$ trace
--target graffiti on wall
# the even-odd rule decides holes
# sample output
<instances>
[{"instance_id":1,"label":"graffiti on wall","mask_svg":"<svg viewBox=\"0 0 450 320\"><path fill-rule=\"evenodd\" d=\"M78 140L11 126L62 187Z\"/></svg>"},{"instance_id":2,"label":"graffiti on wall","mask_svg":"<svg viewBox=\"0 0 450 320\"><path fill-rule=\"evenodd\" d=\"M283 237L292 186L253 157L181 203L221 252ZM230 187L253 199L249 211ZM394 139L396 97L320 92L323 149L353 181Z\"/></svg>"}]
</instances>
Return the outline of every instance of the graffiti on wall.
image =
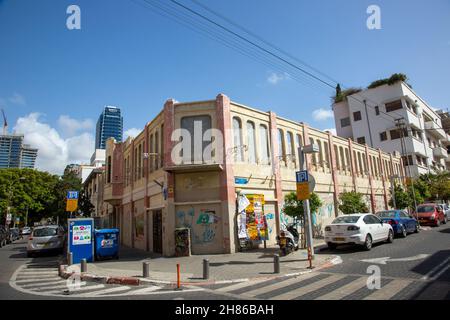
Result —
<instances>
[{"instance_id":1,"label":"graffiti on wall","mask_svg":"<svg viewBox=\"0 0 450 320\"><path fill-rule=\"evenodd\" d=\"M190 229L186 228L175 229L175 256L179 257L182 256L190 256L190 248L189 243L190 233Z\"/></svg>"},{"instance_id":2,"label":"graffiti on wall","mask_svg":"<svg viewBox=\"0 0 450 320\"><path fill-rule=\"evenodd\" d=\"M216 214L215 210L203 209L199 209L197 216L195 210L192 206L187 212L180 210L176 212L176 224L177 228L187 228L191 230L192 243L200 245L211 243L215 240L218 223L220 222L220 217Z\"/></svg>"}]
</instances>

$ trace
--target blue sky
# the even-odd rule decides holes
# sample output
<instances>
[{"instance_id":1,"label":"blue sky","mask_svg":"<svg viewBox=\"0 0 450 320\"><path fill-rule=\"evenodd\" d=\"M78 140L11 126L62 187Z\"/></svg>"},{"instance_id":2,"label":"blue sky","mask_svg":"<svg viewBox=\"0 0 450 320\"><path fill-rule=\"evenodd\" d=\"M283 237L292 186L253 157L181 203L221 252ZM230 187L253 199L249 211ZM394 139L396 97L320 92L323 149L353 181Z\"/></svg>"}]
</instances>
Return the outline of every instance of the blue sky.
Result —
<instances>
[{"instance_id":1,"label":"blue sky","mask_svg":"<svg viewBox=\"0 0 450 320\"><path fill-rule=\"evenodd\" d=\"M7 112L10 128L26 133L27 141L40 147L39 168L59 173L67 162L86 162L92 152L96 120L104 105L117 105L123 109L125 130L140 128L160 111L165 100L171 98L181 101L211 99L222 92L235 101L265 110L272 110L282 116L307 123L321 129L334 128L334 121L330 113L330 100L333 90L301 76L300 83L287 76L277 68L263 64L158 14L137 2L143 0L39 0L0 0L0 105ZM450 107L449 75L450 70L450 1L325 0L315 1L286 0L282 2L273 0L198 0L325 73L346 86L366 86L372 81L397 72L407 73L414 90L436 108ZM370 30L366 27L367 7L376 3L381 9L382 30ZM67 8L71 3L81 7L81 30L66 29ZM178 0L202 13L206 12L190 0Z\"/></svg>"}]
</instances>

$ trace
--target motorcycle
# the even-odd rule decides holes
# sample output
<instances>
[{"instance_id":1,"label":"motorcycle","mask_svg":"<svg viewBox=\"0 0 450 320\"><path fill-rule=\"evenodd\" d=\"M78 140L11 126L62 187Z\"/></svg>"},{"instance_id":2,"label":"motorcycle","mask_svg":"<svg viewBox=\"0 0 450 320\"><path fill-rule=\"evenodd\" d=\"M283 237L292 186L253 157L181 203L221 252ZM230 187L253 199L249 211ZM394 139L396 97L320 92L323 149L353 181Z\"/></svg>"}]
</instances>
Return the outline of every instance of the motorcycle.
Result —
<instances>
[{"instance_id":1,"label":"motorcycle","mask_svg":"<svg viewBox=\"0 0 450 320\"><path fill-rule=\"evenodd\" d=\"M295 251L299 249L299 233L296 227L296 224L288 224L285 228L280 231L280 236L277 236L277 243L280 247L281 252L284 256L290 253L295 250Z\"/></svg>"}]
</instances>

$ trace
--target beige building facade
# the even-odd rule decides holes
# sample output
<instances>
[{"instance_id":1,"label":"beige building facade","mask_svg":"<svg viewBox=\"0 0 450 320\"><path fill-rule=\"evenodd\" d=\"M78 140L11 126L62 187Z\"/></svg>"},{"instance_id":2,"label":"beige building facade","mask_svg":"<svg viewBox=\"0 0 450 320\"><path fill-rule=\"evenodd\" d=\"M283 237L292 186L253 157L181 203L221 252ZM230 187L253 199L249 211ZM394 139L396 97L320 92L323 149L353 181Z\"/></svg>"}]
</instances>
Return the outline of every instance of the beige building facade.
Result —
<instances>
[{"instance_id":1,"label":"beige building facade","mask_svg":"<svg viewBox=\"0 0 450 320\"><path fill-rule=\"evenodd\" d=\"M212 100L184 103L168 100L156 118L146 124L144 129L138 136L117 144L113 139L107 140L106 163L103 188L103 200L113 208L109 211L120 230L121 241L124 245L170 256L175 254L175 229L180 228L190 228L191 254L231 253L238 250L236 201L238 193L264 195L264 209L269 235L268 245L274 245L281 224L290 220L283 213L284 196L296 190L295 172L299 170L298 147L314 143L319 146L319 153L307 156L307 168L317 181L315 190L324 204L313 216L315 236L320 237L324 226L340 214L338 207L338 199L341 192L354 190L363 193L371 211L387 209L392 175L404 176L399 155L386 153L310 127L308 125L279 117L274 112L264 112L232 101L222 93ZM207 224L202 217L206 214L210 217ZM204 157L196 158L199 153Z\"/></svg>"}]
</instances>

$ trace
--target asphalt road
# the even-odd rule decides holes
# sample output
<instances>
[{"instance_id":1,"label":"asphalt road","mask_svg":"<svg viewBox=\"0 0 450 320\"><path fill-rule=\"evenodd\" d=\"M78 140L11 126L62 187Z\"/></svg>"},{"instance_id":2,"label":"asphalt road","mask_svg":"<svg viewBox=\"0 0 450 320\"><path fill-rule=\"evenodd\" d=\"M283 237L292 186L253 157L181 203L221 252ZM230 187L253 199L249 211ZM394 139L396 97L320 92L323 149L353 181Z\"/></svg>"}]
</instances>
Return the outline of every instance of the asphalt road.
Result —
<instances>
[{"instance_id":1,"label":"asphalt road","mask_svg":"<svg viewBox=\"0 0 450 320\"><path fill-rule=\"evenodd\" d=\"M366 251L350 246L343 246L331 251L326 249L316 254L335 254L341 257L342 263L324 270L314 270L310 273L297 277L287 277L280 279L248 281L237 283L185 288L179 292L167 287L128 287L112 285L101 285L97 283L87 283L79 293L65 296L66 283L57 276L57 257L52 256L35 258L27 258L25 252L25 239L0 249L0 299L115 299L188 300L227 300L240 299L257 300L280 299L285 300L296 299L303 300L326 299L360 300L365 299L393 299L398 300L427 299L450 300L450 224L439 227L421 231L419 234L410 234L406 239L396 238L392 244L375 244L371 251ZM367 287L368 279L376 287L372 288ZM379 281L374 276L379 272Z\"/></svg>"}]
</instances>

